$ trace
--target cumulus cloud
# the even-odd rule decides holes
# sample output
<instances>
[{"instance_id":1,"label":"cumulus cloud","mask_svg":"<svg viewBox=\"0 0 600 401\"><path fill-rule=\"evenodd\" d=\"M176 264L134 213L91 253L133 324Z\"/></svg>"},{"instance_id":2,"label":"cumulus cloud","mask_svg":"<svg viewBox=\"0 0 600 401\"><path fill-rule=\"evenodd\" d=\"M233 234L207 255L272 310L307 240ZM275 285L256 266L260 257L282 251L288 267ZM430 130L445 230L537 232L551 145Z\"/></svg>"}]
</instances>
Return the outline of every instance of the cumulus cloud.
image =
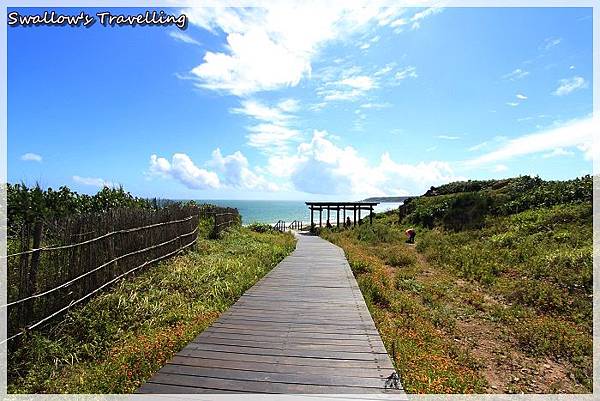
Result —
<instances>
[{"instance_id":1,"label":"cumulus cloud","mask_svg":"<svg viewBox=\"0 0 600 401\"><path fill-rule=\"evenodd\" d=\"M281 165L288 166L286 175L297 190L313 194L366 195L417 194L423 192L432 185L436 185L457 179L448 163L436 161L413 164L395 162L387 152L382 154L378 163L372 165L351 146L341 147L333 143L329 135L324 131L315 131L310 142L303 143L298 146L296 154L270 161L274 169Z\"/></svg>"},{"instance_id":2,"label":"cumulus cloud","mask_svg":"<svg viewBox=\"0 0 600 401\"><path fill-rule=\"evenodd\" d=\"M21 156L21 160L26 161L42 162L43 159L41 155L34 153L26 153Z\"/></svg>"},{"instance_id":3,"label":"cumulus cloud","mask_svg":"<svg viewBox=\"0 0 600 401\"><path fill-rule=\"evenodd\" d=\"M251 169L247 159L239 150L229 155L223 155L218 147L212 153L211 158L206 164L211 170L197 166L187 154L181 153L174 154L171 161L156 155L151 155L148 176L157 176L176 180L190 189L204 190L209 189L224 189L231 188L266 191L274 191L278 189L277 185L270 182L261 175Z\"/></svg>"},{"instance_id":4,"label":"cumulus cloud","mask_svg":"<svg viewBox=\"0 0 600 401\"><path fill-rule=\"evenodd\" d=\"M111 187L115 185L112 182L105 180L101 178L87 177L83 177L76 175L72 177L73 181L79 184L88 186L103 187Z\"/></svg>"},{"instance_id":5,"label":"cumulus cloud","mask_svg":"<svg viewBox=\"0 0 600 401\"><path fill-rule=\"evenodd\" d=\"M197 167L188 155L183 153L175 153L172 157L171 163L165 158L152 154L150 160L150 164L148 172L152 175L157 175L162 177L175 179L190 189L202 189L219 188L221 185L219 178L216 173Z\"/></svg>"},{"instance_id":6,"label":"cumulus cloud","mask_svg":"<svg viewBox=\"0 0 600 401\"><path fill-rule=\"evenodd\" d=\"M517 95L516 93L516 98L520 100L524 100L528 99L528 97L520 93L518 93Z\"/></svg>"},{"instance_id":7,"label":"cumulus cloud","mask_svg":"<svg viewBox=\"0 0 600 401\"><path fill-rule=\"evenodd\" d=\"M183 11L189 18L190 24L203 28L215 34L224 34L226 42L223 51L206 51L201 63L191 70L190 75L195 78L199 87L233 94L239 96L247 96L258 92L296 86L303 79L312 76L312 61L328 43L337 40L345 40L354 34L367 32L370 25L389 26L395 29L411 22L413 29L418 28L424 19L441 11L440 7L431 7L404 18L406 10L400 7L381 6L366 0L347 4L341 3L324 5L315 1L297 3L292 5L248 8L210 7L190 8ZM375 36L368 42L361 43L363 50L380 40ZM341 97L332 93L333 98Z\"/></svg>"},{"instance_id":8,"label":"cumulus cloud","mask_svg":"<svg viewBox=\"0 0 600 401\"><path fill-rule=\"evenodd\" d=\"M247 158L239 151L227 156L223 156L219 148L212 152L212 159L208 164L213 167L223 178L222 183L227 186L237 188L268 191L275 191L279 188L275 184L270 182L263 177L258 175L249 168L249 164Z\"/></svg>"},{"instance_id":9,"label":"cumulus cloud","mask_svg":"<svg viewBox=\"0 0 600 401\"><path fill-rule=\"evenodd\" d=\"M576 90L581 89L587 88L588 84L585 79L579 76L575 76L573 77L559 80L558 82L559 86L557 88L553 93L554 95L559 96L563 96L571 93Z\"/></svg>"},{"instance_id":10,"label":"cumulus cloud","mask_svg":"<svg viewBox=\"0 0 600 401\"><path fill-rule=\"evenodd\" d=\"M385 23L385 10L377 6L366 2L358 8L354 5L333 5L322 6L315 2L302 2L289 7L249 8L242 9L219 7L190 8L184 11L190 19L190 23L215 33L222 32L226 34L226 50L222 52L209 51L204 55L203 62L192 70L191 74L199 80L198 85L205 88L224 91L240 96L248 95L256 92L284 87L295 86L304 78L311 75L311 61L327 41L335 40L362 29L370 22ZM400 13L400 9L392 8L392 14Z\"/></svg>"},{"instance_id":11,"label":"cumulus cloud","mask_svg":"<svg viewBox=\"0 0 600 401\"><path fill-rule=\"evenodd\" d=\"M594 133L597 129L598 121L591 117L574 120L560 126L551 128L506 141L497 149L484 154L480 156L466 161L464 165L474 167L495 162L511 159L515 157L544 152L552 152L559 148L567 149L570 148L576 148L582 151L587 159L591 161L594 151Z\"/></svg>"}]
</instances>

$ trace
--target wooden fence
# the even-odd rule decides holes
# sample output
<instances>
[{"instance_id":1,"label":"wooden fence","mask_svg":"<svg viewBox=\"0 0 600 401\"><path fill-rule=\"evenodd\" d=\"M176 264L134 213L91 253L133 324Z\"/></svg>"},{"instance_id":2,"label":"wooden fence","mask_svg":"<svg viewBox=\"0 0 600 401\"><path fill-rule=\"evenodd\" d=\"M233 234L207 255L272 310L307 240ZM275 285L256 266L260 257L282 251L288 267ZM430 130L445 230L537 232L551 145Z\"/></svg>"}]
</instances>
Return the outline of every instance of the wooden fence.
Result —
<instances>
[{"instance_id":1,"label":"wooden fence","mask_svg":"<svg viewBox=\"0 0 600 401\"><path fill-rule=\"evenodd\" d=\"M203 217L210 217L213 221L213 225L211 235L212 238L216 238L229 227L234 226L241 225L241 217L237 209L234 208L222 207L211 205L203 205L201 208L201 213Z\"/></svg>"},{"instance_id":2,"label":"wooden fence","mask_svg":"<svg viewBox=\"0 0 600 401\"><path fill-rule=\"evenodd\" d=\"M197 239L200 219L210 218L214 222L210 236L217 236L226 228L242 222L237 209L225 208L209 205L195 206L170 206L159 210L129 209L118 209L101 214L76 216L66 219L23 224L8 240L7 264L8 272L8 303L0 306L7 309L7 341L20 336L27 331L43 325L77 305L87 301L94 295L122 278L151 264L167 258L193 246Z\"/></svg>"}]
</instances>

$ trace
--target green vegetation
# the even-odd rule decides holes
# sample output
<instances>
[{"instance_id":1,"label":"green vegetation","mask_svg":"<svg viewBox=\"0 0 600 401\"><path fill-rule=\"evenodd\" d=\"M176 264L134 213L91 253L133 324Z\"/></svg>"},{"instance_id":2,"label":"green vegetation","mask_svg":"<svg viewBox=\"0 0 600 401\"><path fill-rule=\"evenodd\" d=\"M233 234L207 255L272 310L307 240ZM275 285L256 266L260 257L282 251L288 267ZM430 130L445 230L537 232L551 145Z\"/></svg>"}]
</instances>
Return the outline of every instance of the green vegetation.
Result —
<instances>
[{"instance_id":1,"label":"green vegetation","mask_svg":"<svg viewBox=\"0 0 600 401\"><path fill-rule=\"evenodd\" d=\"M474 181L450 184L432 189L424 196L410 199L400 211L403 220L399 225L397 212L377 216L373 226L366 224L351 230L333 231L324 229L321 235L344 248L376 324L409 392L419 393L490 392L591 392L592 385L592 179L588 176L576 180L546 182L538 178L522 177L499 181ZM417 229L417 247L404 244L404 230L411 226Z\"/></svg>"},{"instance_id":2,"label":"green vegetation","mask_svg":"<svg viewBox=\"0 0 600 401\"><path fill-rule=\"evenodd\" d=\"M271 232L275 232L279 231L275 229L272 225L264 223L253 223L249 225L248 224L247 228L252 231L260 233Z\"/></svg>"},{"instance_id":3,"label":"green vegetation","mask_svg":"<svg viewBox=\"0 0 600 401\"><path fill-rule=\"evenodd\" d=\"M222 233L217 240L208 240L212 224L203 220L200 224L202 236L193 250L152 267L135 277L122 281L110 290L94 298L85 306L72 310L61 323L45 330L31 333L9 346L9 363L8 367L9 393L128 393L133 391L163 365L168 359L207 327L248 289L293 250L295 242L291 234L273 233L257 233L244 228L231 228Z\"/></svg>"},{"instance_id":4,"label":"green vegetation","mask_svg":"<svg viewBox=\"0 0 600 401\"><path fill-rule=\"evenodd\" d=\"M64 185L57 190L50 188L43 190L40 186L28 187L23 184L9 184L7 186L8 228L20 227L22 223L28 223L42 219L50 220L60 218L68 217L79 214L99 213L118 208L132 208L157 209L165 202L155 199L151 200L135 197L121 187L115 188L104 187L97 194L90 196L72 191Z\"/></svg>"}]
</instances>

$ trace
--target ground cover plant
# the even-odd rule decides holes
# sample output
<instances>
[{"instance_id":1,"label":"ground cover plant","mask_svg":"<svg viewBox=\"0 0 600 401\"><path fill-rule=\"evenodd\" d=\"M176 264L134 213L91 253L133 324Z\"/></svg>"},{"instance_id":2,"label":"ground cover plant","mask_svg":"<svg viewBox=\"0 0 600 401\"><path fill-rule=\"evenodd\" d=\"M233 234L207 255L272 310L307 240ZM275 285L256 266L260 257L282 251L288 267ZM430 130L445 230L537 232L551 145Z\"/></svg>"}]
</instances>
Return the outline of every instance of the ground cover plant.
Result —
<instances>
[{"instance_id":1,"label":"ground cover plant","mask_svg":"<svg viewBox=\"0 0 600 401\"><path fill-rule=\"evenodd\" d=\"M364 224L352 230L322 230L321 235L344 249L385 345L401 375L406 391L414 393L550 393L554 392L579 393L592 392L592 180L590 176L562 182L548 182L529 177L511 179L454 183L429 190L425 196L413 198L398 212L377 215L373 226ZM418 230L416 246L405 244L403 232L411 226Z\"/></svg>"}]
</instances>

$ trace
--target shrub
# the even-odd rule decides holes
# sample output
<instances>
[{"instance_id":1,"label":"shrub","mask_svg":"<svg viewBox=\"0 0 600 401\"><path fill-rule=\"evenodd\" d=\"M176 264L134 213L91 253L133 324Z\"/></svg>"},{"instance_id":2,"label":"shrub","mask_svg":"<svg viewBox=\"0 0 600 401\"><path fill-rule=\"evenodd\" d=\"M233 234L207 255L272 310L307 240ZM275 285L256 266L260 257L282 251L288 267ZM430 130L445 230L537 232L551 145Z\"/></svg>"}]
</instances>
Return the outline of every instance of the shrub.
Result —
<instances>
[{"instance_id":1,"label":"shrub","mask_svg":"<svg viewBox=\"0 0 600 401\"><path fill-rule=\"evenodd\" d=\"M263 233L268 232L272 232L276 231L274 227L268 224L264 223L253 223L249 225L248 224L247 228L254 232Z\"/></svg>"},{"instance_id":2,"label":"shrub","mask_svg":"<svg viewBox=\"0 0 600 401\"><path fill-rule=\"evenodd\" d=\"M450 230L459 231L467 229L479 228L483 226L484 219L488 211L489 202L487 197L478 193L464 193L456 196L451 201L447 210L442 218L443 227Z\"/></svg>"},{"instance_id":3,"label":"shrub","mask_svg":"<svg viewBox=\"0 0 600 401\"><path fill-rule=\"evenodd\" d=\"M416 257L411 252L410 254L406 252L402 249L398 247L387 248L384 258L385 263L391 266L396 267L405 267L414 265L416 262Z\"/></svg>"}]
</instances>

